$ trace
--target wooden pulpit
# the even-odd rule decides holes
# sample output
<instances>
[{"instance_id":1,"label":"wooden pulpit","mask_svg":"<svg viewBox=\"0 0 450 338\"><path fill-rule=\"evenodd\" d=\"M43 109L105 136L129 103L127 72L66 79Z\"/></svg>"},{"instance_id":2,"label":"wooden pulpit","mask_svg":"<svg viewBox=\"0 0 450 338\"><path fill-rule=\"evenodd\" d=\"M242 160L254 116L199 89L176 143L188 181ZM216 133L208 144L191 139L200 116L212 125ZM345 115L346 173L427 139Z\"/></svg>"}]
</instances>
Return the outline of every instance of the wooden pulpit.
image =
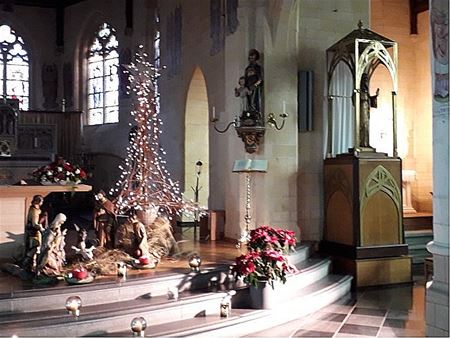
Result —
<instances>
[{"instance_id":1,"label":"wooden pulpit","mask_svg":"<svg viewBox=\"0 0 450 338\"><path fill-rule=\"evenodd\" d=\"M401 159L388 157L384 154L370 153L365 156L349 154L340 155L335 158L326 159L324 163L324 178L325 216L324 239L320 245L320 250L333 256L334 269L338 272L352 274L355 279L355 286L363 286L389 284L407 282L411 281L411 259L408 255L408 246L404 242L402 215L401 174Z\"/></svg>"}]
</instances>

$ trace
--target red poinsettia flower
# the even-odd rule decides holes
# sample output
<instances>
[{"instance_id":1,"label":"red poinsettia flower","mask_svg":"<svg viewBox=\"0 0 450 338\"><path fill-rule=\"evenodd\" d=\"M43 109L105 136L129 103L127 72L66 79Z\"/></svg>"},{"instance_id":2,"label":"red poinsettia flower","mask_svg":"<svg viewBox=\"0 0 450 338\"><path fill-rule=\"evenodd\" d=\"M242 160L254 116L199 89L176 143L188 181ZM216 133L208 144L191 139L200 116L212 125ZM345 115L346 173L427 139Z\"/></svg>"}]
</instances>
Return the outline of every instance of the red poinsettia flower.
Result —
<instances>
[{"instance_id":1,"label":"red poinsettia flower","mask_svg":"<svg viewBox=\"0 0 450 338\"><path fill-rule=\"evenodd\" d=\"M284 255L277 251L272 249L270 249L262 252L261 256L266 259L271 260L282 262L285 260Z\"/></svg>"},{"instance_id":2,"label":"red poinsettia flower","mask_svg":"<svg viewBox=\"0 0 450 338\"><path fill-rule=\"evenodd\" d=\"M235 270L238 277L242 276L246 282L255 285L262 280L266 281L273 286L273 281L278 280L284 283L286 280L286 275L297 271L295 267L289 264L285 255L289 249L293 248L296 243L295 232L290 230L278 229L265 225L250 231L250 238L247 244L247 253L236 258Z\"/></svg>"}]
</instances>

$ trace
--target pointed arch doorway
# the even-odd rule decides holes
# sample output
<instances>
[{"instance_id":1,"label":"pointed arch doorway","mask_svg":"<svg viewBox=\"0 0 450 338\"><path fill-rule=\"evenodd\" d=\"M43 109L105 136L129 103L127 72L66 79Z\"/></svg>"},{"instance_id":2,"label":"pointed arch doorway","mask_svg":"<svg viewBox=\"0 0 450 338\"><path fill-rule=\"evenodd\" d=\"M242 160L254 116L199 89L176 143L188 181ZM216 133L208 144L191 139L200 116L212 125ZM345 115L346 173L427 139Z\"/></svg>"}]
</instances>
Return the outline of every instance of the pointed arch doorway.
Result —
<instances>
[{"instance_id":1,"label":"pointed arch doorway","mask_svg":"<svg viewBox=\"0 0 450 338\"><path fill-rule=\"evenodd\" d=\"M198 201L201 206L208 207L209 189L209 123L208 102L205 78L200 68L196 67L192 76L187 95L185 115L184 163L184 194L185 198L195 200L195 191L198 186ZM196 165L200 160L201 164L201 173L197 176L198 165Z\"/></svg>"}]
</instances>

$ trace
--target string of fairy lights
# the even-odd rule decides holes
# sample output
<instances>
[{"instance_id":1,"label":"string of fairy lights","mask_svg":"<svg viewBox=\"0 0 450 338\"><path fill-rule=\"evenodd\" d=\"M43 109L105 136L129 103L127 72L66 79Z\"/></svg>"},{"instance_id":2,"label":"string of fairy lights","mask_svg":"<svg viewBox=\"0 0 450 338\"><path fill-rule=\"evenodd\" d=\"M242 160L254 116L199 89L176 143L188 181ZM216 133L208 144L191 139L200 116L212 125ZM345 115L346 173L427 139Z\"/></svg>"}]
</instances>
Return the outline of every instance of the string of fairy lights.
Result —
<instances>
[{"instance_id":1,"label":"string of fairy lights","mask_svg":"<svg viewBox=\"0 0 450 338\"><path fill-rule=\"evenodd\" d=\"M163 123L159 116L159 95L156 83L161 74L159 69L150 62L148 54L143 51L143 46L139 46L139 50L135 55L135 61L126 67L126 72L129 76L130 84L127 89L135 99L134 109L131 113L135 121L135 126L130 136L130 143L127 149L127 155L124 166L118 166L122 172L116 186L109 192L117 196L114 201L117 210L121 215L131 210L147 210L158 208L159 213L193 216L200 208L194 203L183 199L178 182L171 179L170 174L165 167L166 162L163 156L167 154L160 145L161 127Z\"/></svg>"}]
</instances>

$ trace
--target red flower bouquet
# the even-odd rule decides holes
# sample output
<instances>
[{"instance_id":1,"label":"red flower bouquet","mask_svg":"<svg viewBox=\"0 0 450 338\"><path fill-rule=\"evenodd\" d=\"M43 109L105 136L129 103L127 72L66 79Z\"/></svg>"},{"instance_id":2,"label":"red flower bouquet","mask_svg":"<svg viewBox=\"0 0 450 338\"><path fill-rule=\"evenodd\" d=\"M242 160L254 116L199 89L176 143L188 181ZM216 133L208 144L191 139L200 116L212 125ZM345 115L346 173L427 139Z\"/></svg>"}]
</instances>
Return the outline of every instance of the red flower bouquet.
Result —
<instances>
[{"instance_id":1,"label":"red flower bouquet","mask_svg":"<svg viewBox=\"0 0 450 338\"><path fill-rule=\"evenodd\" d=\"M58 157L55 161L45 166L43 166L35 170L32 174L40 184L77 184L82 182L87 179L87 174L83 169L76 165L73 165L66 161L62 157Z\"/></svg>"},{"instance_id":2,"label":"red flower bouquet","mask_svg":"<svg viewBox=\"0 0 450 338\"><path fill-rule=\"evenodd\" d=\"M243 276L245 282L257 286L258 281L267 281L273 288L273 282L278 280L285 284L287 273L292 273L296 271L295 267L290 264L285 256L289 251L294 249L296 242L295 232L289 230L277 229L267 226L262 226L250 232L250 238L247 244L247 253L236 258L235 272L238 277Z\"/></svg>"}]
</instances>

